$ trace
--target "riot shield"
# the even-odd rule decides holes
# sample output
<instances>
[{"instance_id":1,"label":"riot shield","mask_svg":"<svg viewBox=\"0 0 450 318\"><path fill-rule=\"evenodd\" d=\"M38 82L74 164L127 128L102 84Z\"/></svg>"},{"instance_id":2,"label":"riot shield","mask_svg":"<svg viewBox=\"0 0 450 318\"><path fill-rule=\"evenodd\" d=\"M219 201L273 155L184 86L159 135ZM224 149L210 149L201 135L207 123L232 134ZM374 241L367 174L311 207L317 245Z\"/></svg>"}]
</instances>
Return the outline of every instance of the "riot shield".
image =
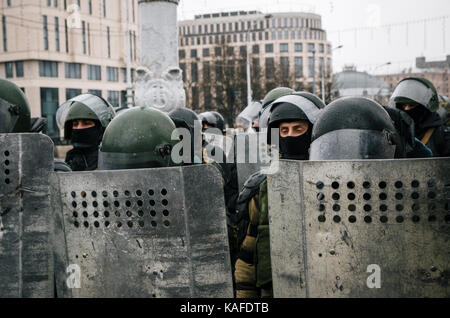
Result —
<instances>
[{"instance_id":1,"label":"riot shield","mask_svg":"<svg viewBox=\"0 0 450 318\"><path fill-rule=\"evenodd\" d=\"M54 174L52 182L57 200L53 204L57 217L57 235L59 244L57 248L57 294L63 297L165 298L190 297L233 297L231 267L228 245L224 198L220 173L213 166L199 165L199 166L119 171L105 171L81 173Z\"/></svg>"},{"instance_id":2,"label":"riot shield","mask_svg":"<svg viewBox=\"0 0 450 318\"><path fill-rule=\"evenodd\" d=\"M53 170L53 142L47 136L40 134L0 134L0 277L0 297L24 298L53 297L54 293L52 238L52 231L49 177Z\"/></svg>"},{"instance_id":3,"label":"riot shield","mask_svg":"<svg viewBox=\"0 0 450 318\"><path fill-rule=\"evenodd\" d=\"M239 191L243 189L244 184L251 175L260 170L263 165L260 155L258 139L259 135L255 133L255 134L242 133L235 136L235 156L238 179Z\"/></svg>"},{"instance_id":4,"label":"riot shield","mask_svg":"<svg viewBox=\"0 0 450 318\"><path fill-rule=\"evenodd\" d=\"M450 297L450 251L448 247L450 239L450 159L353 161L329 162L281 162L279 173L268 177L268 191L271 253L274 297L365 297Z\"/></svg>"}]
</instances>

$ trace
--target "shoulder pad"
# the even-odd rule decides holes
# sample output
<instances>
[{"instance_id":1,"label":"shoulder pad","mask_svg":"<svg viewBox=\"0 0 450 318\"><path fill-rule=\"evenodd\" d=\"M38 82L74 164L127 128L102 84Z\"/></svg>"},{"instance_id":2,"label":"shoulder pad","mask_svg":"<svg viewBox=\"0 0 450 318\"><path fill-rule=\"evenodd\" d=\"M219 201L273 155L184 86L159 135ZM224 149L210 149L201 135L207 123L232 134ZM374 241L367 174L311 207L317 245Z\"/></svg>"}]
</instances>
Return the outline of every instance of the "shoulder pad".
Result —
<instances>
[{"instance_id":1,"label":"shoulder pad","mask_svg":"<svg viewBox=\"0 0 450 318\"><path fill-rule=\"evenodd\" d=\"M259 171L250 176L246 182L245 181L244 187L240 193L239 195L238 202L239 203L250 201L250 199L258 193L261 184L267 177L267 175L263 174Z\"/></svg>"},{"instance_id":2,"label":"shoulder pad","mask_svg":"<svg viewBox=\"0 0 450 318\"><path fill-rule=\"evenodd\" d=\"M58 159L54 159L54 171L57 172L72 172L72 171L69 165L68 165L63 161Z\"/></svg>"}]
</instances>

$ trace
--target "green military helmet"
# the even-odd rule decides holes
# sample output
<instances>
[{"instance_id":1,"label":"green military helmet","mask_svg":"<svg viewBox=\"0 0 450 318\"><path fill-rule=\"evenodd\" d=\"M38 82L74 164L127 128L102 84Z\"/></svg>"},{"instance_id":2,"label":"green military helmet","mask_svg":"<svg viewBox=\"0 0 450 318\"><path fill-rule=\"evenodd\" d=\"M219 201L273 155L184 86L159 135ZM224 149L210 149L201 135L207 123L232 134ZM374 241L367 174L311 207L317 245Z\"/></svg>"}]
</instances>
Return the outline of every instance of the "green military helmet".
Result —
<instances>
[{"instance_id":1,"label":"green military helmet","mask_svg":"<svg viewBox=\"0 0 450 318\"><path fill-rule=\"evenodd\" d=\"M410 77L411 78L406 78L399 82L392 95L389 103L390 107L399 108L401 104L413 102L421 105L431 112L436 112L439 107L439 97L436 89L434 85L428 80L424 78L420 78Z\"/></svg>"},{"instance_id":2,"label":"green military helmet","mask_svg":"<svg viewBox=\"0 0 450 318\"><path fill-rule=\"evenodd\" d=\"M280 97L294 93L294 90L290 88L284 87L279 87L270 91L264 98L262 102L262 107L264 108Z\"/></svg>"},{"instance_id":3,"label":"green military helmet","mask_svg":"<svg viewBox=\"0 0 450 318\"><path fill-rule=\"evenodd\" d=\"M118 170L129 169L152 168L174 166L171 156L172 149L179 140L172 140L172 133L176 128L174 123L167 114L160 111L154 108L142 107L133 107L115 118L109 125L104 134L99 157L99 170Z\"/></svg>"},{"instance_id":4,"label":"green military helmet","mask_svg":"<svg viewBox=\"0 0 450 318\"><path fill-rule=\"evenodd\" d=\"M22 133L30 131L31 123L30 107L26 97L20 88L12 82L5 79L0 78L0 133Z\"/></svg>"},{"instance_id":5,"label":"green military helmet","mask_svg":"<svg viewBox=\"0 0 450 318\"><path fill-rule=\"evenodd\" d=\"M65 139L70 140L72 133L72 121L78 119L88 119L99 122L103 129L105 129L116 115L116 114L112 105L102 98L96 95L87 93L79 95L67 101L59 107L56 116L57 122L60 129L64 129L64 133Z\"/></svg>"}]
</instances>

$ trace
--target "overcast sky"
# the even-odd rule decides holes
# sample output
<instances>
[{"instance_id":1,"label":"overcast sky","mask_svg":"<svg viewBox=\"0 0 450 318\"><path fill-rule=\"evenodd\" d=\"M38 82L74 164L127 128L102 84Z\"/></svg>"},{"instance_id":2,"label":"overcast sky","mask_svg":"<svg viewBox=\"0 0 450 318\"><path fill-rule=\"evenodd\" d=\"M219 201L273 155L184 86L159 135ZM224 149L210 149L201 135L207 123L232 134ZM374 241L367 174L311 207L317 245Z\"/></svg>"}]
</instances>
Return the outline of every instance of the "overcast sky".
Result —
<instances>
[{"instance_id":1,"label":"overcast sky","mask_svg":"<svg viewBox=\"0 0 450 318\"><path fill-rule=\"evenodd\" d=\"M195 14L225 11L246 10L258 10L265 13L299 11L313 12L322 15L323 26L328 33L328 38L332 43L333 48L343 44L343 48L334 52L334 71L340 71L345 64L356 64L359 70L364 70L374 73L392 73L414 65L416 56L424 56L429 60L444 60L445 56L450 54L450 0L293 0L181 0L179 7L179 19L193 19ZM383 65L390 61L392 65Z\"/></svg>"}]
</instances>

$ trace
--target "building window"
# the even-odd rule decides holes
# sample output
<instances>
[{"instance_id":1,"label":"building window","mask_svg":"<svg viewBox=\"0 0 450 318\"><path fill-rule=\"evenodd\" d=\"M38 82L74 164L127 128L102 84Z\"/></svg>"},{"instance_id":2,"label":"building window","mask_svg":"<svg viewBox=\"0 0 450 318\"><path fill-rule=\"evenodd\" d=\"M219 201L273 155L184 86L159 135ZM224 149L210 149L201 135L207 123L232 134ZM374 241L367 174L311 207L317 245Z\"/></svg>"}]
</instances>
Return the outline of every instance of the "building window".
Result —
<instances>
[{"instance_id":1,"label":"building window","mask_svg":"<svg viewBox=\"0 0 450 318\"><path fill-rule=\"evenodd\" d=\"M111 55L111 48L110 33L110 27L107 27L107 46L108 56L110 59Z\"/></svg>"},{"instance_id":2,"label":"building window","mask_svg":"<svg viewBox=\"0 0 450 318\"><path fill-rule=\"evenodd\" d=\"M191 50L191 54L190 57L193 58L197 58L197 51L198 50L195 49Z\"/></svg>"},{"instance_id":3,"label":"building window","mask_svg":"<svg viewBox=\"0 0 450 318\"><path fill-rule=\"evenodd\" d=\"M210 49L208 48L204 48L203 51L203 57L209 57L210 55Z\"/></svg>"},{"instance_id":4,"label":"building window","mask_svg":"<svg viewBox=\"0 0 450 318\"><path fill-rule=\"evenodd\" d=\"M253 45L252 50L253 54L259 54L259 45Z\"/></svg>"},{"instance_id":5,"label":"building window","mask_svg":"<svg viewBox=\"0 0 450 318\"><path fill-rule=\"evenodd\" d=\"M16 77L24 77L24 62L22 61L17 61L15 62L16 70Z\"/></svg>"},{"instance_id":6,"label":"building window","mask_svg":"<svg viewBox=\"0 0 450 318\"><path fill-rule=\"evenodd\" d=\"M54 20L55 22L55 41L56 51L60 51L60 41L59 24L59 18L57 17L56 16Z\"/></svg>"},{"instance_id":7,"label":"building window","mask_svg":"<svg viewBox=\"0 0 450 318\"><path fill-rule=\"evenodd\" d=\"M94 90L90 89L89 91L88 89L88 93L98 96L98 97L102 97L102 91L100 90Z\"/></svg>"},{"instance_id":8,"label":"building window","mask_svg":"<svg viewBox=\"0 0 450 318\"><path fill-rule=\"evenodd\" d=\"M68 78L81 79L81 64L77 63L65 63L65 77Z\"/></svg>"},{"instance_id":9,"label":"building window","mask_svg":"<svg viewBox=\"0 0 450 318\"><path fill-rule=\"evenodd\" d=\"M185 50L179 50L179 57L180 59L184 59L186 57L186 53Z\"/></svg>"},{"instance_id":10,"label":"building window","mask_svg":"<svg viewBox=\"0 0 450 318\"><path fill-rule=\"evenodd\" d=\"M107 99L110 104L114 107L119 107L119 92L117 91L108 91L108 95Z\"/></svg>"},{"instance_id":11,"label":"building window","mask_svg":"<svg viewBox=\"0 0 450 318\"><path fill-rule=\"evenodd\" d=\"M314 58L309 56L308 61L309 77L313 77L315 73L315 67Z\"/></svg>"},{"instance_id":12,"label":"building window","mask_svg":"<svg viewBox=\"0 0 450 318\"><path fill-rule=\"evenodd\" d=\"M233 56L234 54L234 47L227 47L227 55L229 56Z\"/></svg>"},{"instance_id":13,"label":"building window","mask_svg":"<svg viewBox=\"0 0 450 318\"><path fill-rule=\"evenodd\" d=\"M215 57L222 56L222 52L221 47L215 47L215 56L217 56Z\"/></svg>"},{"instance_id":14,"label":"building window","mask_svg":"<svg viewBox=\"0 0 450 318\"><path fill-rule=\"evenodd\" d=\"M194 109L198 107L199 105L199 91L197 87L192 87L192 106Z\"/></svg>"},{"instance_id":15,"label":"building window","mask_svg":"<svg viewBox=\"0 0 450 318\"><path fill-rule=\"evenodd\" d=\"M88 79L91 80L101 80L101 66L97 65L88 65Z\"/></svg>"},{"instance_id":16,"label":"building window","mask_svg":"<svg viewBox=\"0 0 450 318\"><path fill-rule=\"evenodd\" d=\"M39 72L41 77L58 77L58 62L50 61L39 61Z\"/></svg>"},{"instance_id":17,"label":"building window","mask_svg":"<svg viewBox=\"0 0 450 318\"><path fill-rule=\"evenodd\" d=\"M106 0L103 0L103 16L106 17L106 11L107 13L106 6Z\"/></svg>"},{"instance_id":18,"label":"building window","mask_svg":"<svg viewBox=\"0 0 450 318\"><path fill-rule=\"evenodd\" d=\"M281 43L280 46L280 52L287 52L289 51L289 47L288 43Z\"/></svg>"},{"instance_id":19,"label":"building window","mask_svg":"<svg viewBox=\"0 0 450 318\"><path fill-rule=\"evenodd\" d=\"M295 77L298 78L302 78L303 76L303 58L301 57L295 57Z\"/></svg>"},{"instance_id":20,"label":"building window","mask_svg":"<svg viewBox=\"0 0 450 318\"><path fill-rule=\"evenodd\" d=\"M59 130L56 121L56 114L58 107L59 103L59 99L58 88L40 88L41 98L41 113L43 117L47 119L47 126L44 133L51 137L59 137Z\"/></svg>"},{"instance_id":21,"label":"building window","mask_svg":"<svg viewBox=\"0 0 450 318\"><path fill-rule=\"evenodd\" d=\"M5 65L5 72L6 78L12 78L13 76L13 69L14 63L12 62L6 62Z\"/></svg>"},{"instance_id":22,"label":"building window","mask_svg":"<svg viewBox=\"0 0 450 318\"><path fill-rule=\"evenodd\" d=\"M281 57L280 59L281 73L281 77L284 78L288 78L289 76L289 58L287 57Z\"/></svg>"},{"instance_id":23,"label":"building window","mask_svg":"<svg viewBox=\"0 0 450 318\"><path fill-rule=\"evenodd\" d=\"M89 0L88 6L89 8L89 14L93 15L92 14L92 0Z\"/></svg>"},{"instance_id":24,"label":"building window","mask_svg":"<svg viewBox=\"0 0 450 318\"><path fill-rule=\"evenodd\" d=\"M303 44L301 43L295 43L295 52L302 52L303 50Z\"/></svg>"},{"instance_id":25,"label":"building window","mask_svg":"<svg viewBox=\"0 0 450 318\"><path fill-rule=\"evenodd\" d=\"M265 47L265 52L268 53L273 53L273 44L266 44Z\"/></svg>"},{"instance_id":26,"label":"building window","mask_svg":"<svg viewBox=\"0 0 450 318\"><path fill-rule=\"evenodd\" d=\"M69 100L73 98L82 94L81 89L66 88L66 100Z\"/></svg>"},{"instance_id":27,"label":"building window","mask_svg":"<svg viewBox=\"0 0 450 318\"><path fill-rule=\"evenodd\" d=\"M240 55L244 57L246 56L247 52L247 46L240 46Z\"/></svg>"},{"instance_id":28,"label":"building window","mask_svg":"<svg viewBox=\"0 0 450 318\"><path fill-rule=\"evenodd\" d=\"M65 41L66 49L66 53L69 53L69 48L68 29L67 19L65 19Z\"/></svg>"},{"instance_id":29,"label":"building window","mask_svg":"<svg viewBox=\"0 0 450 318\"><path fill-rule=\"evenodd\" d=\"M118 68L116 67L108 67L106 68L107 72L107 81L114 82L118 82Z\"/></svg>"},{"instance_id":30,"label":"building window","mask_svg":"<svg viewBox=\"0 0 450 318\"><path fill-rule=\"evenodd\" d=\"M82 39L83 53L85 54L87 53L86 36L86 25L85 21L82 21Z\"/></svg>"},{"instance_id":31,"label":"building window","mask_svg":"<svg viewBox=\"0 0 450 318\"><path fill-rule=\"evenodd\" d=\"M266 58L265 64L266 66L266 77L267 79L271 79L274 78L275 69L274 68L274 58Z\"/></svg>"},{"instance_id":32,"label":"building window","mask_svg":"<svg viewBox=\"0 0 450 318\"><path fill-rule=\"evenodd\" d=\"M210 71L210 62L204 62L203 65L203 81L205 82L209 82L211 80Z\"/></svg>"},{"instance_id":33,"label":"building window","mask_svg":"<svg viewBox=\"0 0 450 318\"><path fill-rule=\"evenodd\" d=\"M3 50L6 52L8 50L7 47L7 35L6 20L6 16L3 15L2 18L2 24L3 40Z\"/></svg>"},{"instance_id":34,"label":"building window","mask_svg":"<svg viewBox=\"0 0 450 318\"><path fill-rule=\"evenodd\" d=\"M43 30L44 46L44 50L49 50L48 35L48 27L47 16L44 15L43 18Z\"/></svg>"},{"instance_id":35,"label":"building window","mask_svg":"<svg viewBox=\"0 0 450 318\"><path fill-rule=\"evenodd\" d=\"M319 51L320 53L324 53L324 44L319 44Z\"/></svg>"},{"instance_id":36,"label":"building window","mask_svg":"<svg viewBox=\"0 0 450 318\"><path fill-rule=\"evenodd\" d=\"M198 80L198 67L197 63L191 63L191 81L193 82L197 82Z\"/></svg>"},{"instance_id":37,"label":"building window","mask_svg":"<svg viewBox=\"0 0 450 318\"><path fill-rule=\"evenodd\" d=\"M315 49L315 44L313 43L308 43L308 52L313 52Z\"/></svg>"}]
</instances>

